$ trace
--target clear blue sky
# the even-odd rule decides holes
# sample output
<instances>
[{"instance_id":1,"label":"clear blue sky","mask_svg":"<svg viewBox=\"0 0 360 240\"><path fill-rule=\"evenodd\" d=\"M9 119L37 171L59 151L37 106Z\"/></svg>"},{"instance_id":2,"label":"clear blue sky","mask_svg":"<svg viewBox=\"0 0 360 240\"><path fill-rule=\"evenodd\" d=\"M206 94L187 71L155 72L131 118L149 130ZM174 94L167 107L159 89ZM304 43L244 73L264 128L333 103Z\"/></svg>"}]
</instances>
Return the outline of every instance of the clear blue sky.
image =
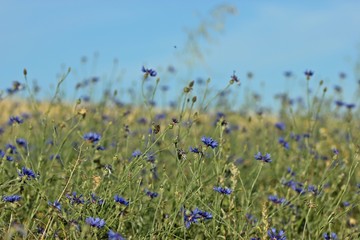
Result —
<instances>
[{"instance_id":1,"label":"clear blue sky","mask_svg":"<svg viewBox=\"0 0 360 240\"><path fill-rule=\"evenodd\" d=\"M200 77L211 77L214 86L225 86L234 69L243 82L238 94L243 94L247 86L245 77L248 70L254 73L253 87L258 89L265 99L271 99L274 93L288 89L293 95L300 95L302 72L307 69L315 71L314 82L323 79L330 88L336 83L340 72L344 72L349 76L342 83L346 91L354 89L357 80L360 76L355 74L354 67L360 57L360 1L355 0L341 1L322 0L316 1L175 1L99 1L81 0L47 1L43 0L25 1L1 1L0 16L0 81L2 90L10 87L13 80L23 81L22 70L25 66L28 70L30 82L35 78L42 87L44 96L50 94L49 85L55 85L58 74L71 66L75 74L71 74L64 85L65 92L71 92L77 82L94 74L106 80L110 77L114 58L118 58L119 66L117 74L121 75L127 87L133 82L139 81L141 74L140 70L143 65L157 69L161 78L161 83L170 85L173 92L184 85L177 83L174 78L186 81ZM225 3L234 6L238 14L226 16L224 28L221 32L210 31L211 41L198 38L205 61L195 61L191 68L184 63L184 59L195 59L186 50L188 36L187 32L194 31L202 23L213 23L214 18L210 11ZM286 69L292 71L298 79L293 83L285 84L283 73ZM173 65L178 70L175 78L164 71L168 65ZM95 52L99 53L98 63L95 69L91 63ZM81 56L88 56L89 62L85 67L80 64Z\"/></svg>"}]
</instances>

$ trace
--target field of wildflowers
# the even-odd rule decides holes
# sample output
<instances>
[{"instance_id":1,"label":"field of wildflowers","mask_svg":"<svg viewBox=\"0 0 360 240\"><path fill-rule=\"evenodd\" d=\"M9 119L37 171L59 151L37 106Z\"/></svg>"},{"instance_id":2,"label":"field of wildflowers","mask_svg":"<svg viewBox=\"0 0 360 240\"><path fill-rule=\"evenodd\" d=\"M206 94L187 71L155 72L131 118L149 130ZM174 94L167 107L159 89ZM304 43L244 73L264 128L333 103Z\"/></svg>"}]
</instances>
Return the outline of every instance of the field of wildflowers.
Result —
<instances>
[{"instance_id":1,"label":"field of wildflowers","mask_svg":"<svg viewBox=\"0 0 360 240\"><path fill-rule=\"evenodd\" d=\"M118 100L116 92L105 92L100 101L91 101L91 97L83 97L74 104L63 102L59 93L66 74L60 79L53 98L48 101L36 101L36 91L26 84L27 70L24 71L25 83L16 82L7 89L1 101L0 176L0 235L2 239L249 239L360 239L359 210L360 193L359 154L359 116L355 104L343 102L341 88L327 89L320 81L318 93L306 92L301 100L285 94L277 95L282 107L275 113L260 109L233 110L225 91L241 83L235 72L229 79L226 89L212 95L207 90L207 82L191 81L184 86L178 98L168 107L158 107L155 100L168 89L162 85L157 70L142 67L142 88L138 91L143 103L125 104ZM101 78L89 78L75 86L84 89L97 85ZM306 71L303 77L304 85L313 80L313 71ZM27 100L15 98L19 91L29 91ZM202 95L196 95L194 89L203 89ZM325 96L328 91L334 91L333 97ZM254 95L254 102L260 97Z\"/></svg>"}]
</instances>

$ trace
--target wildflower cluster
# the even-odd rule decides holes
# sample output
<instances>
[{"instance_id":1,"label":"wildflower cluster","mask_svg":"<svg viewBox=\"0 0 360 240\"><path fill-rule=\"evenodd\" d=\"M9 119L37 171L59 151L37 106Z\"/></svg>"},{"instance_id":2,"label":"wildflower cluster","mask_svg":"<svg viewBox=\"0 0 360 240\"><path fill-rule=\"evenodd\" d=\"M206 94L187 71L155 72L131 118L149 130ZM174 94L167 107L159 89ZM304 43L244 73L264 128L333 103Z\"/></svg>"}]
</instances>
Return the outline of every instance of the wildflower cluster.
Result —
<instances>
[{"instance_id":1,"label":"wildflower cluster","mask_svg":"<svg viewBox=\"0 0 360 240\"><path fill-rule=\"evenodd\" d=\"M202 220L209 220L213 218L211 213L203 211L197 208L195 208L195 209L191 211L183 209L181 210L183 211L184 223L187 229L188 228L190 227L192 223L198 223Z\"/></svg>"}]
</instances>

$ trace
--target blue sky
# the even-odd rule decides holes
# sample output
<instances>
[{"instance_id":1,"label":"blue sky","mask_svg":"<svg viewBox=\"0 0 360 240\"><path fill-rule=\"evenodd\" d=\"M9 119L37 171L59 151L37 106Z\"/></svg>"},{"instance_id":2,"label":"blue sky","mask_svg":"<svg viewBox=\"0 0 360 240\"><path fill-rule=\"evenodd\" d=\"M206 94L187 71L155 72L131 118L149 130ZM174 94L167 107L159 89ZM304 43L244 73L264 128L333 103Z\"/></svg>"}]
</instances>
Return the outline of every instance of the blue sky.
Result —
<instances>
[{"instance_id":1,"label":"blue sky","mask_svg":"<svg viewBox=\"0 0 360 240\"><path fill-rule=\"evenodd\" d=\"M114 57L118 59L118 69L115 76L120 75L126 88L133 83L139 84L142 65L157 69L161 78L161 84L169 85L174 94L187 82L198 77L211 78L213 86L221 88L226 85L232 72L236 71L243 83L239 90L239 95L243 94L250 84L267 100L271 100L274 93L286 90L295 96L303 93L303 70L310 69L316 72L313 83L323 79L330 89L336 83L340 72L344 72L349 76L341 83L347 91L351 92L360 76L355 74L354 67L360 59L360 1L353 0L345 1L225 1L185 1L67 1L1 1L0 16L0 77L1 89L8 88L13 80L23 81L22 70L25 66L28 70L30 82L34 79L42 86L44 96L49 95L53 91L48 87L56 84L58 74L68 67L72 67L73 71L64 84L64 91L71 92L76 83L86 77L97 75L104 79L110 80ZM221 32L210 31L211 40L198 39L205 61L198 61L186 49L189 30L194 32L201 23L216 23L211 12L223 4L234 6L237 10L237 14L226 16L224 23L224 28ZM297 78L286 84L282 73L288 70L292 71ZM176 76L169 75L165 70L168 65L173 65L177 70ZM254 72L254 79L249 83L245 77L248 71ZM81 56L88 56L89 62L84 67L80 63ZM190 66L185 64L183 59L190 59L196 61ZM96 66L92 62L96 51L99 55ZM353 100L348 96L347 102Z\"/></svg>"}]
</instances>

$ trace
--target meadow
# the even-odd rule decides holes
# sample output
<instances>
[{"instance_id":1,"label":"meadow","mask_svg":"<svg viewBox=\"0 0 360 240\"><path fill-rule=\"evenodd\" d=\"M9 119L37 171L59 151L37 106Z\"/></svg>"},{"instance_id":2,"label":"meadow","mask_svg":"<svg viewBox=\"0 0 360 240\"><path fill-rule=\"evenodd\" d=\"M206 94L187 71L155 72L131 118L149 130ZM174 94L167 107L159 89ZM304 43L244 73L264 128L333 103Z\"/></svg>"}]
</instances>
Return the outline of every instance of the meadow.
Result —
<instances>
[{"instance_id":1,"label":"meadow","mask_svg":"<svg viewBox=\"0 0 360 240\"><path fill-rule=\"evenodd\" d=\"M235 74L228 77L225 89L215 93L208 91L208 81L188 81L179 91L179 95L170 106L160 107L156 101L167 91L155 69L142 68L142 88L135 93L141 101L136 104L126 104L118 100L116 90L106 91L99 101L92 101L91 97L83 97L72 103L63 101L60 93L67 74L60 78L52 98L46 101L36 99L37 92L27 84L27 71L24 70L24 83L16 82L5 91L0 102L1 113L0 164L0 235L2 239L250 239L360 239L359 211L360 193L359 152L359 112L355 103L343 102L341 86L327 87L320 81L316 92L305 92L300 100L286 94L276 96L281 105L275 113L250 105L241 110L234 110L228 90L243 83ZM88 90L95 87L101 79L90 78L77 84L76 88ZM305 85L314 80L312 71L307 71L301 76ZM259 96L254 94L250 102L258 102ZM27 93L25 98L18 98L19 91ZM202 88L201 95L195 93Z\"/></svg>"}]
</instances>

